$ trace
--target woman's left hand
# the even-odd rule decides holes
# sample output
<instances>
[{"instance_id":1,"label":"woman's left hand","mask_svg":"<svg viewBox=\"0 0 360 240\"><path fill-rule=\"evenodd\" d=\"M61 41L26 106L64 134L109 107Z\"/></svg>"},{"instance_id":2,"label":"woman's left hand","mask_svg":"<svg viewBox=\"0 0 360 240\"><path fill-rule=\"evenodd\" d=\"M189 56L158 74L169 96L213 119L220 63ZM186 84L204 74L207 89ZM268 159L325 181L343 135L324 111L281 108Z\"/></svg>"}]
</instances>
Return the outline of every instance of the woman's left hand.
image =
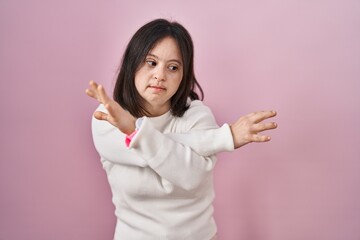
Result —
<instances>
[{"instance_id":1,"label":"woman's left hand","mask_svg":"<svg viewBox=\"0 0 360 240\"><path fill-rule=\"evenodd\" d=\"M125 110L115 101L107 95L103 86L98 84L94 81L90 81L89 88L85 91L87 95L95 99L100 103L104 105L108 113L100 112L102 111L97 111L94 113L94 117L99 120L103 120L107 121L116 127L122 132L128 135L135 131L135 123L136 119L129 112Z\"/></svg>"},{"instance_id":2,"label":"woman's left hand","mask_svg":"<svg viewBox=\"0 0 360 240\"><path fill-rule=\"evenodd\" d=\"M276 116L277 113L274 111L261 111L259 112L254 112L239 118L236 122L230 125L230 129L233 136L234 146L236 148L238 148L252 142L266 142L270 141L270 137L257 134L260 132L277 128L277 124L275 122L267 123L263 123L262 121Z\"/></svg>"}]
</instances>

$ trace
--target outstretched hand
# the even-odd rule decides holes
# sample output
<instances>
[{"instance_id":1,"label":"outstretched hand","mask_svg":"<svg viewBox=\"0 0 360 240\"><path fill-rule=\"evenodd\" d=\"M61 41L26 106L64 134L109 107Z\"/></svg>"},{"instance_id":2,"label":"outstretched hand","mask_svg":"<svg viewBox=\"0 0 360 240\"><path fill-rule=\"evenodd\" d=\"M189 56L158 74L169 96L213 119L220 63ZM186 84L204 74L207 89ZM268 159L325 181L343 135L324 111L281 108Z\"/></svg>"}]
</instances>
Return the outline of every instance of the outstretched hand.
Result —
<instances>
[{"instance_id":1,"label":"outstretched hand","mask_svg":"<svg viewBox=\"0 0 360 240\"><path fill-rule=\"evenodd\" d=\"M271 137L263 135L259 135L258 133L266 130L274 129L278 126L275 122L267 123L263 123L261 122L267 119L276 116L276 111L263 111L259 112L254 112L239 118L235 123L230 126L231 131L233 138L235 148L238 148L246 144L253 142L265 142L270 141Z\"/></svg>"},{"instance_id":2,"label":"outstretched hand","mask_svg":"<svg viewBox=\"0 0 360 240\"><path fill-rule=\"evenodd\" d=\"M103 120L107 121L116 127L122 132L126 134L131 134L135 129L135 123L136 119L127 111L122 108L119 104L107 95L103 86L98 84L94 81L90 81L89 88L85 91L87 95L95 99L100 103L104 105L108 113L100 112L102 111L97 111L94 113L94 117L99 120Z\"/></svg>"}]
</instances>

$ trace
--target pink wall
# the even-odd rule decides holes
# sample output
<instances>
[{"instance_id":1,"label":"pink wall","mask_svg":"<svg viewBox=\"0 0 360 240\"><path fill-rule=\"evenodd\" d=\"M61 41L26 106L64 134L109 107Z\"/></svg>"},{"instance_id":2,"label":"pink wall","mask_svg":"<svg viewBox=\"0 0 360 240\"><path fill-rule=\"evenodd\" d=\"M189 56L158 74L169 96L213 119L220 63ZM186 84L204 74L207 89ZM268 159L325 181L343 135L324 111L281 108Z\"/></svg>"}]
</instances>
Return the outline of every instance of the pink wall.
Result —
<instances>
[{"instance_id":1,"label":"pink wall","mask_svg":"<svg viewBox=\"0 0 360 240\"><path fill-rule=\"evenodd\" d=\"M96 104L85 96L84 90L91 79L101 82L110 90L113 83L113 77L126 43L137 28L153 18L162 17L176 19L185 25L192 34L196 48L196 70L198 78L206 93L206 103L211 106L220 124L234 121L239 116L255 110L277 109L279 129L272 133L273 141L268 144L253 144L235 152L221 154L215 171L217 196L215 203L220 240L356 240L360 239L360 62L360 2L356 0L330 0L306 1L292 0L246 1L142 1L71 1L9 0L0 2L0 98L2 112L0 141L0 240L86 240L111 239L115 222L109 188L90 135L90 118Z\"/></svg>"}]
</instances>

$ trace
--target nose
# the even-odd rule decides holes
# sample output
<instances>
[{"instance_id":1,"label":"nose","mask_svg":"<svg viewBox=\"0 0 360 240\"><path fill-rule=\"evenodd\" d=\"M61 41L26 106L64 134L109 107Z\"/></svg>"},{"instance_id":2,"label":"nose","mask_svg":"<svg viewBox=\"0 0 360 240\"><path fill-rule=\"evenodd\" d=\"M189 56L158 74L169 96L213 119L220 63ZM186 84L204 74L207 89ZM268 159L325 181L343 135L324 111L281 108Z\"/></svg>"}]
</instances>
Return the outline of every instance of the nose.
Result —
<instances>
[{"instance_id":1,"label":"nose","mask_svg":"<svg viewBox=\"0 0 360 240\"><path fill-rule=\"evenodd\" d=\"M165 71L163 67L159 66L155 69L154 76L154 78L158 81L165 81Z\"/></svg>"}]
</instances>

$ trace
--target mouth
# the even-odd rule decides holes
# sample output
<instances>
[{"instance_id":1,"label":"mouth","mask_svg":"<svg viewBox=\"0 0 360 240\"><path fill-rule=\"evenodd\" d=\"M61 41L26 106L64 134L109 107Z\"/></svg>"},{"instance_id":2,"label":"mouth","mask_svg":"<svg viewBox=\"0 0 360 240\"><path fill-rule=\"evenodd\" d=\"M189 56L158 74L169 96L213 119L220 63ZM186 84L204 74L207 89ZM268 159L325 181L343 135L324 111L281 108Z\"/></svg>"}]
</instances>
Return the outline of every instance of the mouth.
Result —
<instances>
[{"instance_id":1,"label":"mouth","mask_svg":"<svg viewBox=\"0 0 360 240\"><path fill-rule=\"evenodd\" d=\"M148 88L152 89L156 91L162 91L167 89L165 87L157 86L149 86Z\"/></svg>"}]
</instances>

